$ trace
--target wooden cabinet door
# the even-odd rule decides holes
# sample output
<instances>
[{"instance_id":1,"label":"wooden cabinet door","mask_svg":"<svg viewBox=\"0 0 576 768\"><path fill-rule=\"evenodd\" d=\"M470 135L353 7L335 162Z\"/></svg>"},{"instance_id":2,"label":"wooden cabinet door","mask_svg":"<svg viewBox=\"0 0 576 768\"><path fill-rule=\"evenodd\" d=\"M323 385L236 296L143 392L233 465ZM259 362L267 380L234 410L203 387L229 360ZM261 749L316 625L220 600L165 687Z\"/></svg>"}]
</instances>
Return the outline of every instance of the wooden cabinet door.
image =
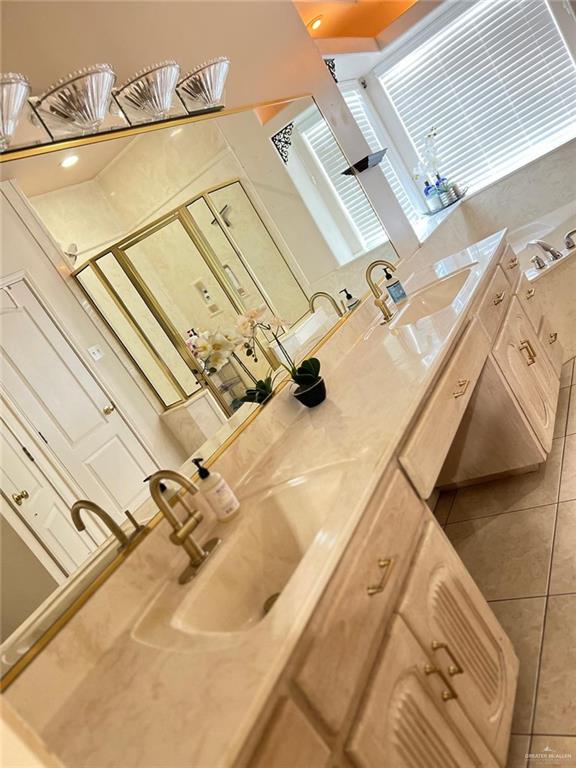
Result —
<instances>
[{"instance_id":1,"label":"wooden cabinet door","mask_svg":"<svg viewBox=\"0 0 576 768\"><path fill-rule=\"evenodd\" d=\"M559 379L550 362L538 337L516 297L514 297L511 306L493 350L494 357L546 452L551 450L559 388Z\"/></svg>"},{"instance_id":2,"label":"wooden cabinet door","mask_svg":"<svg viewBox=\"0 0 576 768\"><path fill-rule=\"evenodd\" d=\"M512 646L480 592L443 533L436 525L430 525L427 531L399 610L409 626L430 655L434 664L446 677L471 721L501 763L505 763L518 671L518 662Z\"/></svg>"},{"instance_id":3,"label":"wooden cabinet door","mask_svg":"<svg viewBox=\"0 0 576 768\"><path fill-rule=\"evenodd\" d=\"M412 561L422 529L425 508L400 470L386 474L371 503L375 510L366 513L351 541L348 551L342 560L303 639L302 646L305 650L295 672L294 681L328 730L334 733L339 731L375 656Z\"/></svg>"},{"instance_id":4,"label":"wooden cabinet door","mask_svg":"<svg viewBox=\"0 0 576 768\"><path fill-rule=\"evenodd\" d=\"M398 616L394 623L383 655L373 676L372 682L345 751L358 768L497 768L496 762L462 710L449 679L435 671L434 663L423 650L402 619Z\"/></svg>"}]
</instances>

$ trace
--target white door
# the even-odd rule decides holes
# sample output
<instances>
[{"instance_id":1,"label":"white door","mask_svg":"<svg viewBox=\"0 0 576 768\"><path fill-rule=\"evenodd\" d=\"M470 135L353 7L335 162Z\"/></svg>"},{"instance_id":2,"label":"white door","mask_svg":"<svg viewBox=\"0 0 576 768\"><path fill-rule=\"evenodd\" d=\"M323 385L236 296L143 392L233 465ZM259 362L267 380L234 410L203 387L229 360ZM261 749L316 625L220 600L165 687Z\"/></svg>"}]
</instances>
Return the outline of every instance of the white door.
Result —
<instances>
[{"instance_id":1,"label":"white door","mask_svg":"<svg viewBox=\"0 0 576 768\"><path fill-rule=\"evenodd\" d=\"M144 478L158 468L103 390L25 281L21 279L0 290L0 341L3 385L12 399L77 484L79 494L99 504L119 522L125 522L123 510L138 505L144 498Z\"/></svg>"},{"instance_id":2,"label":"white door","mask_svg":"<svg viewBox=\"0 0 576 768\"><path fill-rule=\"evenodd\" d=\"M72 522L69 506L56 491L42 472L31 453L21 445L3 420L1 424L0 445L1 466L0 471L0 487L5 497L13 507L22 521L37 537L56 561L67 574L73 573L90 555L97 547L95 540L87 531L79 533Z\"/></svg>"}]
</instances>

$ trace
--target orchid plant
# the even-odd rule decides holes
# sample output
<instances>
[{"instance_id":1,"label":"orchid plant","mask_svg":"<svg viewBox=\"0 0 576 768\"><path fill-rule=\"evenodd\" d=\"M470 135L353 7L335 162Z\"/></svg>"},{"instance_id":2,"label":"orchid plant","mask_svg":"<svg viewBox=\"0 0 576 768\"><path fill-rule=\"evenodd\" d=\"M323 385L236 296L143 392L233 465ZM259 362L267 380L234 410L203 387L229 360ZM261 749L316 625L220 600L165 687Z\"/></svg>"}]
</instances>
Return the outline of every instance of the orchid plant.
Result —
<instances>
[{"instance_id":1,"label":"orchid plant","mask_svg":"<svg viewBox=\"0 0 576 768\"><path fill-rule=\"evenodd\" d=\"M236 348L242 343L243 339L240 335L234 332L210 331L206 330L196 335L189 337L186 341L187 346L195 356L203 362L206 368L209 373L215 373L219 371L228 363Z\"/></svg>"},{"instance_id":2,"label":"orchid plant","mask_svg":"<svg viewBox=\"0 0 576 768\"><path fill-rule=\"evenodd\" d=\"M258 362L257 351L257 331L261 330L270 333L284 359L279 361L282 368L288 372L293 381L301 387L310 387L320 379L320 361L315 358L305 359L298 367L279 339L279 334L282 327L286 325L280 318L274 317L269 321L265 321L266 307L263 306L249 310L238 318L236 327L238 331L244 338L243 346L246 355ZM264 379L257 382L255 387L247 390L241 401L263 403L272 394L274 381L281 371L274 376L270 374Z\"/></svg>"}]
</instances>

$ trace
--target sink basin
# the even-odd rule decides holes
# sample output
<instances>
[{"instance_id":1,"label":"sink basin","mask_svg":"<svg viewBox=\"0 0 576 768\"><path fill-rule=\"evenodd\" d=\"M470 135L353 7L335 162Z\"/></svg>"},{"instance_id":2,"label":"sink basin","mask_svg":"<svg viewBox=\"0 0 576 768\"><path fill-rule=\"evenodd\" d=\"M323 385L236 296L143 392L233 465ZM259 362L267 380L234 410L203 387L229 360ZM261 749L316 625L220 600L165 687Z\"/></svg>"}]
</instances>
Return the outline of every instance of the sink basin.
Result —
<instances>
[{"instance_id":1,"label":"sink basin","mask_svg":"<svg viewBox=\"0 0 576 768\"><path fill-rule=\"evenodd\" d=\"M413 324L442 310L449 306L454 302L467 280L473 267L471 265L421 289L410 296L407 302L390 324L390 328L398 327Z\"/></svg>"},{"instance_id":2,"label":"sink basin","mask_svg":"<svg viewBox=\"0 0 576 768\"><path fill-rule=\"evenodd\" d=\"M187 636L214 641L244 635L273 613L276 600L282 600L282 594L307 552L314 546L329 550L333 542L328 519L335 500L345 484L347 461L331 465L290 480L249 497L241 497L241 517L235 530L222 531L223 543L213 558L186 588L171 582L157 596L133 631L133 638L146 643L185 650Z\"/></svg>"}]
</instances>

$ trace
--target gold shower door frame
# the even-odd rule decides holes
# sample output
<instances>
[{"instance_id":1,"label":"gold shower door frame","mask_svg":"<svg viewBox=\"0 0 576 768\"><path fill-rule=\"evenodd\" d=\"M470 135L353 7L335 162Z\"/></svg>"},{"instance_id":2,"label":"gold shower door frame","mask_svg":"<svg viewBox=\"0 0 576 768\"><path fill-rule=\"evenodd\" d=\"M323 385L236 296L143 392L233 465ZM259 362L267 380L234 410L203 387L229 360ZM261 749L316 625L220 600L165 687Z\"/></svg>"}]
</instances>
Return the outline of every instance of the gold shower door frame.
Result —
<instances>
[{"instance_id":1,"label":"gold shower door frame","mask_svg":"<svg viewBox=\"0 0 576 768\"><path fill-rule=\"evenodd\" d=\"M224 271L215 253L188 209L193 203L203 199L223 234L253 282L267 307L274 313L274 308L263 287L244 257L240 248L229 232L220 214L209 197L211 193L235 184L239 185L307 302L308 297L249 195L241 179L236 178L207 189L99 253L91 257L72 273L89 301L136 366L166 411L178 406L190 397L157 350L100 267L97 262L107 255L112 255L152 315L202 388L210 391L226 415L230 416L233 412L220 391L208 375L204 375L202 363L198 361L140 274L126 250L174 222L178 222L192 241L206 264L234 309L240 315L246 311ZM78 277L86 269L91 269L114 304L142 342L145 348L178 393L181 399L167 406L148 377L83 284ZM273 369L277 361L271 352L258 341L261 352Z\"/></svg>"}]
</instances>

